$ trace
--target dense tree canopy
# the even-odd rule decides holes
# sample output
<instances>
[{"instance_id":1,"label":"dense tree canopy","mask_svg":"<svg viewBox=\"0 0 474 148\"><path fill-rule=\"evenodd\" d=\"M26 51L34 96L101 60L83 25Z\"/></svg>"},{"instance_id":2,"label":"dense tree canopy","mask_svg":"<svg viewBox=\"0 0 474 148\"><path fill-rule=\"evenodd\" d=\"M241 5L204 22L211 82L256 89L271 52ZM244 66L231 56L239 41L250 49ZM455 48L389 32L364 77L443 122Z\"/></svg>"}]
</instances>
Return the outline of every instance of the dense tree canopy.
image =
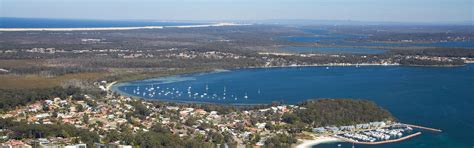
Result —
<instances>
[{"instance_id":1,"label":"dense tree canopy","mask_svg":"<svg viewBox=\"0 0 474 148\"><path fill-rule=\"evenodd\" d=\"M42 89L20 90L0 89L0 111L10 109L20 105L25 105L30 102L41 100L50 99L57 97L64 99L68 96L73 96L73 98L80 99L82 98L82 90L78 88L72 87L63 88L61 87L54 87L52 88Z\"/></svg>"},{"instance_id":2,"label":"dense tree canopy","mask_svg":"<svg viewBox=\"0 0 474 148\"><path fill-rule=\"evenodd\" d=\"M9 136L14 139L33 138L59 137L69 138L70 137L79 137L79 140L83 142L88 144L92 144L95 142L99 142L99 135L84 129L79 129L71 125L62 125L54 124L50 125L44 124L27 124L23 122L18 122L7 119L1 119L0 117L0 122L1 128L6 128L14 132Z\"/></svg>"},{"instance_id":3,"label":"dense tree canopy","mask_svg":"<svg viewBox=\"0 0 474 148\"><path fill-rule=\"evenodd\" d=\"M297 140L294 136L290 135L282 134L276 134L276 135L266 140L265 143L269 148L272 147L290 147L292 143L293 144L297 142Z\"/></svg>"},{"instance_id":4,"label":"dense tree canopy","mask_svg":"<svg viewBox=\"0 0 474 148\"><path fill-rule=\"evenodd\" d=\"M348 125L360 123L364 123L376 121L381 121L394 119L394 117L386 110L378 106L373 102L365 100L339 99L322 99L318 100L311 100L305 102L299 105L307 109L297 110L296 112L284 114L282 118L286 122L294 124L301 122L311 125L315 127L333 125Z\"/></svg>"}]
</instances>

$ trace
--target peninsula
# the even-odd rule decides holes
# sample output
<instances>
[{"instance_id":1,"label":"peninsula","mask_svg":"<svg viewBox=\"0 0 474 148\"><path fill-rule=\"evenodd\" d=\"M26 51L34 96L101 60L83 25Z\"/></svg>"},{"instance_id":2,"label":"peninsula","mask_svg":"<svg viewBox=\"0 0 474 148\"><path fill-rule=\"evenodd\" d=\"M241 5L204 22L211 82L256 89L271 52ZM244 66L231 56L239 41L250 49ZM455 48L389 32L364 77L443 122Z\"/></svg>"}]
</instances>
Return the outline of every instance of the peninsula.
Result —
<instances>
[{"instance_id":1,"label":"peninsula","mask_svg":"<svg viewBox=\"0 0 474 148\"><path fill-rule=\"evenodd\" d=\"M84 28L0 28L0 32L3 31L10 31L8 32L15 31L65 31L100 31L121 30L126 30L147 29L153 29L174 28L186 28L207 27L212 27L229 26L248 25L248 24L225 23L224 23L215 23L217 24L199 25L193 25L173 26L152 26L132 27L104 27Z\"/></svg>"}]
</instances>

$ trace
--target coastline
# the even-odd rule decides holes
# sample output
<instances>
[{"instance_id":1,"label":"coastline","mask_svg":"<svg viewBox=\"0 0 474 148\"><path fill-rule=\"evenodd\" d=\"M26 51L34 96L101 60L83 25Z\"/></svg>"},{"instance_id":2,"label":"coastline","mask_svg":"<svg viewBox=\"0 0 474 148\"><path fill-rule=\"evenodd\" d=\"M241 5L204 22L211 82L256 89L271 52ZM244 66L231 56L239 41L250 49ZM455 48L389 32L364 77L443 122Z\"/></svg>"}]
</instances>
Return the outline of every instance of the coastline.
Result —
<instances>
[{"instance_id":1,"label":"coastline","mask_svg":"<svg viewBox=\"0 0 474 148\"><path fill-rule=\"evenodd\" d=\"M194 101L181 101L177 100L161 99L150 99L144 98L140 96L136 96L120 90L116 87L118 87L123 84L128 82L124 82L120 83L116 81L106 85L108 89L106 89L109 93L113 93L114 92L118 93L123 96L134 98L137 98L148 101L161 101L166 102L181 103L190 104L188 103L206 104L220 104L224 105L241 106L245 106L264 105L268 105L266 104L252 104L254 103L246 104L241 103L237 104L233 104L217 103L210 102Z\"/></svg>"},{"instance_id":2,"label":"coastline","mask_svg":"<svg viewBox=\"0 0 474 148\"><path fill-rule=\"evenodd\" d=\"M310 67L326 67L324 66L331 67L354 67L361 66L359 67L368 66L380 66L384 67L397 66L409 66L411 65L389 64L368 64L370 63L362 64L349 64L346 63L342 64L326 64L304 65L281 66L270 66L248 67L240 67L228 69L218 69L202 71L189 72L163 76L154 76L152 75L148 77L138 79L130 80L125 81L117 80L109 84L107 84L108 91L112 92L116 92L122 95L129 97L136 97L144 100L159 101L171 102L182 103L190 103L217 104L212 102L192 101L180 101L164 99L149 99L138 96L133 95L122 91L117 88L118 87L132 81L138 81L153 78L164 78L172 76L190 75L204 73L220 72L225 71L225 72L229 71L247 69L260 69L283 68L287 68ZM260 104L231 104L234 105L262 105ZM418 67L425 67L423 66L415 66ZM474 64L472 63L465 63L468 64ZM425 66L428 67L434 67L432 66ZM449 68L451 67L446 67Z\"/></svg>"},{"instance_id":3,"label":"coastline","mask_svg":"<svg viewBox=\"0 0 474 148\"><path fill-rule=\"evenodd\" d=\"M147 77L139 79L130 80L124 81L116 80L114 84L109 85L110 91L114 92L115 91L122 93L121 91L114 89L116 85L120 85L124 83L132 82L133 81L138 81L153 78L161 78L173 76L188 75L203 73L218 72L224 71L226 72L234 70L251 69L261 69L282 68L291 68L312 67L353 67L374 66L380 66L384 67L397 66L412 66L414 65L403 65L396 63L398 64L382 64L362 63L358 64L344 63L334 63L330 64L323 64L301 65L296 65L274 66L266 66L244 67L239 67L227 69L218 69L202 71L199 71L187 73L180 73L171 75L154 77L154 76ZM445 67L449 68L454 67L460 67L458 66L424 66L420 65L420 66L413 66L415 67ZM474 64L474 62L470 63L465 63L468 64ZM466 65L462 65L460 66L464 66ZM129 95L132 96L134 95Z\"/></svg>"},{"instance_id":4,"label":"coastline","mask_svg":"<svg viewBox=\"0 0 474 148\"><path fill-rule=\"evenodd\" d=\"M397 63L393 64L387 64L369 63L355 63L357 64L349 63L330 63L328 64L317 64L299 65L293 65L275 66L271 66L253 67L247 67L250 68L284 68L301 67L337 67L341 67L364 66L404 66L402 65Z\"/></svg>"},{"instance_id":5,"label":"coastline","mask_svg":"<svg viewBox=\"0 0 474 148\"><path fill-rule=\"evenodd\" d=\"M338 138L342 141L349 143L361 144L370 145L374 145L390 143L400 142L414 137L418 136L422 134L421 132L417 132L417 133L412 134L404 137L402 138L390 140L375 142L366 142L354 141L350 139L344 138Z\"/></svg>"},{"instance_id":6,"label":"coastline","mask_svg":"<svg viewBox=\"0 0 474 148\"><path fill-rule=\"evenodd\" d=\"M302 143L297 145L296 148L311 148L313 146L324 143L329 143L342 142L342 141L338 139L333 137L321 136L322 137L318 137L313 140L302 140Z\"/></svg>"},{"instance_id":7,"label":"coastline","mask_svg":"<svg viewBox=\"0 0 474 148\"><path fill-rule=\"evenodd\" d=\"M294 65L274 66L267 66L243 67L239 67L227 69L216 69L203 71L199 71L186 73L180 73L171 75L161 76L156 77L152 76L139 79L129 80L125 81L117 80L112 83L107 85L110 91L121 91L114 89L116 85L117 86L118 86L124 83L128 83L128 82L144 80L152 78L163 78L167 77L185 75L202 74L217 72L227 72L235 70L250 69L261 69L282 68L288 68L309 67L344 67L371 66L402 66L404 65L396 64L379 64L363 63L359 64L343 63L333 63L331 64L321 64L301 65Z\"/></svg>"},{"instance_id":8,"label":"coastline","mask_svg":"<svg viewBox=\"0 0 474 148\"><path fill-rule=\"evenodd\" d=\"M115 82L112 82L106 85L106 91L107 91L111 90L112 86L117 83L117 81L113 81Z\"/></svg>"},{"instance_id":9,"label":"coastline","mask_svg":"<svg viewBox=\"0 0 474 148\"><path fill-rule=\"evenodd\" d=\"M199 25L192 25L172 26L152 26L132 27L103 27L83 28L0 28L0 31L14 32L17 31L99 31L118 30L127 30L148 29L154 29L175 28L192 28L207 27L211 27L232 26L250 25L252 24L246 24L226 23L215 23L217 24Z\"/></svg>"}]
</instances>

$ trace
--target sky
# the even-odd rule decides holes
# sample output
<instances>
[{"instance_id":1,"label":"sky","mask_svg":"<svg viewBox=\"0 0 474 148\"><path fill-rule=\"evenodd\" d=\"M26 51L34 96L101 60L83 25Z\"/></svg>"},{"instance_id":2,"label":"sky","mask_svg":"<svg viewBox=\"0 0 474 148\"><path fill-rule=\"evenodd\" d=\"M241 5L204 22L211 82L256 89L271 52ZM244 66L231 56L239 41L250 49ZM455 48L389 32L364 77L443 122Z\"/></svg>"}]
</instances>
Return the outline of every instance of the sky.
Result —
<instances>
[{"instance_id":1,"label":"sky","mask_svg":"<svg viewBox=\"0 0 474 148\"><path fill-rule=\"evenodd\" d=\"M0 17L56 18L91 19L132 19L163 20L258 20L281 19L328 20L376 21L383 22L457 22L474 21L474 0L0 0Z\"/></svg>"}]
</instances>

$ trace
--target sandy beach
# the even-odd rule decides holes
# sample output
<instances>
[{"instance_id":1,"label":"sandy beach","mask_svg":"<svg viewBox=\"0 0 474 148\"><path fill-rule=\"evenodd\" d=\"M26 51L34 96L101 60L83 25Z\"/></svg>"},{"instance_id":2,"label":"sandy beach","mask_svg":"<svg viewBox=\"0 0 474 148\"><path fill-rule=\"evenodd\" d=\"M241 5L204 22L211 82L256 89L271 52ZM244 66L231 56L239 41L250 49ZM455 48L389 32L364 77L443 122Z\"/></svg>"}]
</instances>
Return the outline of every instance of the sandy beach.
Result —
<instances>
[{"instance_id":1,"label":"sandy beach","mask_svg":"<svg viewBox=\"0 0 474 148\"><path fill-rule=\"evenodd\" d=\"M248 25L250 24L246 24L226 23L216 23L218 24L198 25L194 25L174 26L152 26L132 27L104 27L84 28L0 28L0 31L98 31L117 30L126 30L147 29L153 29L174 28L187 28L206 27L210 27L231 26Z\"/></svg>"},{"instance_id":2,"label":"sandy beach","mask_svg":"<svg viewBox=\"0 0 474 148\"><path fill-rule=\"evenodd\" d=\"M115 82L112 82L106 85L106 91L107 91L111 90L112 86L117 83L117 81L113 81Z\"/></svg>"},{"instance_id":3,"label":"sandy beach","mask_svg":"<svg viewBox=\"0 0 474 148\"><path fill-rule=\"evenodd\" d=\"M295 147L297 148L309 148L315 145L325 143L342 142L336 138L330 137L324 136L326 137L318 137L313 140L303 140L303 143L300 144Z\"/></svg>"}]
</instances>

